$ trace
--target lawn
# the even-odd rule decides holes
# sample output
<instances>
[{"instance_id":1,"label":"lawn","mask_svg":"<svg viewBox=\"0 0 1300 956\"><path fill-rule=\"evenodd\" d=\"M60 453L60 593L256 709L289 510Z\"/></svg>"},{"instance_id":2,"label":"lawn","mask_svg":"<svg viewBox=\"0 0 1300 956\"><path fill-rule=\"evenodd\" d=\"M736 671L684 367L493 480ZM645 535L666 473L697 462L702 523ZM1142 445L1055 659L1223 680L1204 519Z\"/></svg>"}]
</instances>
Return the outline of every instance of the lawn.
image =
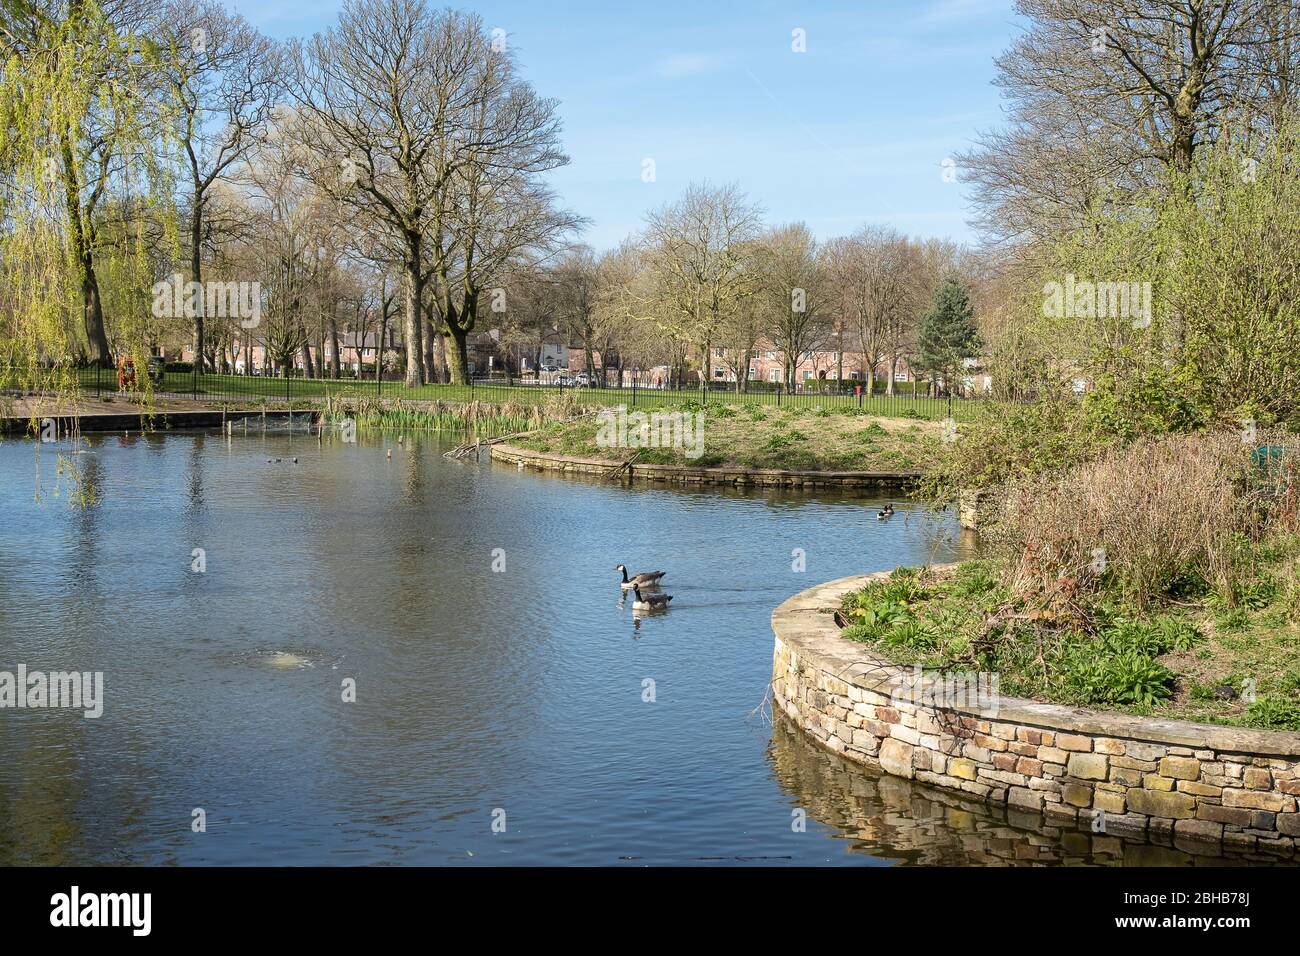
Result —
<instances>
[{"instance_id":1,"label":"lawn","mask_svg":"<svg viewBox=\"0 0 1300 956\"><path fill-rule=\"evenodd\" d=\"M778 408L858 409L877 416L939 421L949 416L958 421L973 421L984 404L979 400L939 399L904 394L864 396L811 392L790 395L765 390L742 393L726 390L624 388L568 387L496 383L465 385L435 384L408 389L400 382L347 379L289 378L168 372L156 390L160 394L197 398L211 402L248 402L310 399L343 394L376 396L389 400L510 402L518 404L541 405L557 394L572 394L580 404L648 409L701 401L708 406L770 406ZM82 390L92 396L116 391L116 372L112 370L81 369L77 374Z\"/></svg>"},{"instance_id":2,"label":"lawn","mask_svg":"<svg viewBox=\"0 0 1300 956\"><path fill-rule=\"evenodd\" d=\"M874 416L851 405L831 408L686 404L665 407L663 411L702 415L703 427L702 454L692 458L684 448L643 448L637 456L636 462L705 467L735 466L756 469L904 472L920 471L940 446L940 426L932 422ZM638 450L633 447L601 447L597 440L602 421L595 415L574 422L550 425L530 436L514 440L514 444L540 452L623 462Z\"/></svg>"}]
</instances>

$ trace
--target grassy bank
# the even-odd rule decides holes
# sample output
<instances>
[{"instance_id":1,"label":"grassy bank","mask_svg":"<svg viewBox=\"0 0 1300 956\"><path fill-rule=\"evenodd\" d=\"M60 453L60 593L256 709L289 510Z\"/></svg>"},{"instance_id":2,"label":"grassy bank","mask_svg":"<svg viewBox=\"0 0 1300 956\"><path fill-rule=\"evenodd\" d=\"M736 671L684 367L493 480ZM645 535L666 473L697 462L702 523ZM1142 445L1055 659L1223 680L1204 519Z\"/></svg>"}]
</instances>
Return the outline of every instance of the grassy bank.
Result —
<instances>
[{"instance_id":1,"label":"grassy bank","mask_svg":"<svg viewBox=\"0 0 1300 956\"><path fill-rule=\"evenodd\" d=\"M846 637L868 643L895 661L942 670L975 670L997 673L1002 695L1183 719L1300 732L1300 448L1277 441L1265 459L1236 433L1204 433L1137 442L1078 466L1009 483L991 496L981 533L984 556L946 576L908 568L845 598Z\"/></svg>"},{"instance_id":2,"label":"grassy bank","mask_svg":"<svg viewBox=\"0 0 1300 956\"><path fill-rule=\"evenodd\" d=\"M977 670L998 674L1000 694L1060 704L1088 706L1135 714L1269 729L1300 730L1300 588L1296 584L1296 550L1292 550L1260 574L1248 603L1233 607L1210 598L1146 613L1107 600L1080 607L1078 615L1053 617L1013 595L999 580L998 569L988 561L967 562L945 577L919 568L898 569L891 577L845 597L842 609L850 622L843 636L866 643L893 661L938 670Z\"/></svg>"},{"instance_id":3,"label":"grassy bank","mask_svg":"<svg viewBox=\"0 0 1300 956\"><path fill-rule=\"evenodd\" d=\"M921 470L940 446L940 426L930 422L877 417L851 406L832 409L722 406L682 403L662 411L702 415L703 433L699 455L693 457L686 448L642 448L636 462L701 467L732 466L759 469L907 472ZM549 425L535 433L512 443L539 452L621 462L638 451L635 447L607 447L597 439L602 423L594 416L561 425Z\"/></svg>"}]
</instances>

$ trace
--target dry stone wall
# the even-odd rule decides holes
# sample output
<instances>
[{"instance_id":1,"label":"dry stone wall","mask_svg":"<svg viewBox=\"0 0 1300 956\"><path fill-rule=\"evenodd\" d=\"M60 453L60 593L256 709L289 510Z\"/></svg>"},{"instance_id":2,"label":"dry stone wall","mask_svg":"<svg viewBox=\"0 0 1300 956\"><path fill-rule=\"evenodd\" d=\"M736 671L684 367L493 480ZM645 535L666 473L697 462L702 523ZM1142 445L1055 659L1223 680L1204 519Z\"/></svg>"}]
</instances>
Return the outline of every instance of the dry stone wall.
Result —
<instances>
[{"instance_id":1,"label":"dry stone wall","mask_svg":"<svg viewBox=\"0 0 1300 956\"><path fill-rule=\"evenodd\" d=\"M846 758L891 774L1058 820L1087 822L1116 835L1187 838L1285 858L1293 856L1300 841L1300 734L1136 717L1006 698L951 707L934 675L925 675L921 686L913 689L914 672L872 654L865 646L842 637L831 615L843 596L881 574L840 579L802 592L775 609L772 619L775 636L772 689L774 704L815 740Z\"/></svg>"}]
</instances>

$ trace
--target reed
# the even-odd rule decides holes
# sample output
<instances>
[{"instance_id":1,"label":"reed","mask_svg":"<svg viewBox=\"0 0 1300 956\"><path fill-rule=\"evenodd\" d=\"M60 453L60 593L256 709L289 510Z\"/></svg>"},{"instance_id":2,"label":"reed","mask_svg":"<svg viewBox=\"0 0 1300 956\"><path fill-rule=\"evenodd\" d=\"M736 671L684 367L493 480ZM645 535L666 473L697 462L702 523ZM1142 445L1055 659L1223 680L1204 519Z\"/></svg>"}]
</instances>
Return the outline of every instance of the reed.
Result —
<instances>
[{"instance_id":1,"label":"reed","mask_svg":"<svg viewBox=\"0 0 1300 956\"><path fill-rule=\"evenodd\" d=\"M460 433L472 433L479 436L489 437L512 434L538 428L547 422L547 410L541 407L511 403L434 401L424 402L395 400L386 401L370 396L337 395L326 397L321 406L324 421L335 423L350 418L361 429L390 429Z\"/></svg>"}]
</instances>

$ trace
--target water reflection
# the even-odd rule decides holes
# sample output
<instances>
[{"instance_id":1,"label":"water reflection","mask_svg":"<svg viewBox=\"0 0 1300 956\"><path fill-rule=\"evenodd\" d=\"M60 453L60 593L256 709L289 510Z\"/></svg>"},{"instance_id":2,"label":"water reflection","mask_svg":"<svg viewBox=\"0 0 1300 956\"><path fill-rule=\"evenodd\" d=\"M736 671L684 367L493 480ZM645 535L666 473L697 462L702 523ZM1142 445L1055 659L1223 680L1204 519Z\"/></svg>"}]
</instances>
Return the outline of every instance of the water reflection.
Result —
<instances>
[{"instance_id":1,"label":"water reflection","mask_svg":"<svg viewBox=\"0 0 1300 956\"><path fill-rule=\"evenodd\" d=\"M1050 865L1123 866L1255 865L1278 862L1276 858L1230 851L1221 853L1200 843L1171 838L1162 843L1102 834L1070 824L1053 825L1042 816L992 806L892 776L875 773L811 743L785 715L777 713L768 756L781 787L809 817L832 829L833 839L844 842L847 853L910 864L968 866L1017 866Z\"/></svg>"}]
</instances>

